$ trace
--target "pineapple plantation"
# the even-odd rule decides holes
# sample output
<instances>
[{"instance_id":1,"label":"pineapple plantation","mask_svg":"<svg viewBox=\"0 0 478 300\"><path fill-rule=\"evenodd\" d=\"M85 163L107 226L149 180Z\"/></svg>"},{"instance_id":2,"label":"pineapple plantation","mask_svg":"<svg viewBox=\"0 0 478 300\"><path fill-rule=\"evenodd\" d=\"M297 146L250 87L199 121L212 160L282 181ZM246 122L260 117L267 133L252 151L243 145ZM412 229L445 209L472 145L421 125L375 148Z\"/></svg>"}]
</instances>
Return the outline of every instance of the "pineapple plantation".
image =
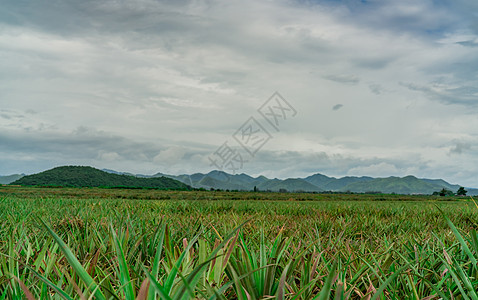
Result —
<instances>
[{"instance_id":1,"label":"pineapple plantation","mask_svg":"<svg viewBox=\"0 0 478 300\"><path fill-rule=\"evenodd\" d=\"M422 196L337 194L313 194L189 191L132 190L88 188L38 188L0 187L0 299L334 299L478 299L478 237L476 230L478 208L471 198Z\"/></svg>"}]
</instances>

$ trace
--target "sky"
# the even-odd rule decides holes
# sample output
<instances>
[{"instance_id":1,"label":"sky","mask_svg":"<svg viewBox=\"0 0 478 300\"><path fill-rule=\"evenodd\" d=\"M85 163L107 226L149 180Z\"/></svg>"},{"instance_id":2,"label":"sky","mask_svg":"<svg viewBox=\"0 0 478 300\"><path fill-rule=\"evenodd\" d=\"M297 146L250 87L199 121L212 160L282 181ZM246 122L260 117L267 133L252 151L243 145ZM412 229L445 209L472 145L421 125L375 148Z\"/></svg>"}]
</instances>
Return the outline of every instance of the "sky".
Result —
<instances>
[{"instance_id":1,"label":"sky","mask_svg":"<svg viewBox=\"0 0 478 300\"><path fill-rule=\"evenodd\" d=\"M62 165L87 165L141 174L206 172L220 168L227 172L283 178L307 176L316 173L339 177L364 175L378 177L413 175L422 178L439 178L469 187L478 187L478 2L473 0L433 1L304 1L300 0L280 1L193 1L123 0L99 1L3 0L0 5L0 175L19 173L31 174Z\"/></svg>"}]
</instances>

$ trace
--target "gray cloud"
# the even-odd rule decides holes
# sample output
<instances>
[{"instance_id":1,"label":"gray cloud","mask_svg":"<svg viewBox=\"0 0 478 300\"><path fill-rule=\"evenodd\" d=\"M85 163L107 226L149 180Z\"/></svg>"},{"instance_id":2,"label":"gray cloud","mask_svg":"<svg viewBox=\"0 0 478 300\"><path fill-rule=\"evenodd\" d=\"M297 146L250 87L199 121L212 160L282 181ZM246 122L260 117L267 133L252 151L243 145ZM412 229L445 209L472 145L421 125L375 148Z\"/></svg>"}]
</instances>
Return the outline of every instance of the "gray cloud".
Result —
<instances>
[{"instance_id":1,"label":"gray cloud","mask_svg":"<svg viewBox=\"0 0 478 300\"><path fill-rule=\"evenodd\" d=\"M470 47L478 47L478 42L475 40L469 40L465 41L457 42L457 44L459 44L463 46Z\"/></svg>"},{"instance_id":2,"label":"gray cloud","mask_svg":"<svg viewBox=\"0 0 478 300\"><path fill-rule=\"evenodd\" d=\"M48 131L42 133L38 131L32 132L25 131L21 132L0 132L0 153L2 157L0 165L16 163L25 172L39 172L35 165L30 165L33 158L38 161L44 170L61 164L92 164L97 166L121 169L125 166L136 166L148 173L155 173L160 169L171 166L174 158L178 163L178 159L184 158L183 164L187 164L197 154L205 155L209 153L209 149L203 145L184 142L182 147L170 146L160 139L153 142L139 142L109 133L85 127L80 127L69 133ZM7 170L0 170L2 174L6 174ZM196 164L194 167L201 167Z\"/></svg>"},{"instance_id":3,"label":"gray cloud","mask_svg":"<svg viewBox=\"0 0 478 300\"><path fill-rule=\"evenodd\" d=\"M344 106L341 104L337 104L333 106L332 109L332 110L336 111L342 108Z\"/></svg>"},{"instance_id":4,"label":"gray cloud","mask_svg":"<svg viewBox=\"0 0 478 300\"><path fill-rule=\"evenodd\" d=\"M379 95L385 92L385 89L379 84L371 84L370 83L369 88L373 94Z\"/></svg>"},{"instance_id":5,"label":"gray cloud","mask_svg":"<svg viewBox=\"0 0 478 300\"><path fill-rule=\"evenodd\" d=\"M4 109L0 109L0 117L6 119L10 120L13 119L23 119L26 117L25 114L22 113L14 110Z\"/></svg>"},{"instance_id":6,"label":"gray cloud","mask_svg":"<svg viewBox=\"0 0 478 300\"><path fill-rule=\"evenodd\" d=\"M353 75L348 75L343 74L339 75L327 75L323 77L326 79L340 83L349 84L354 85L359 83L360 81L360 80L357 76Z\"/></svg>"},{"instance_id":7,"label":"gray cloud","mask_svg":"<svg viewBox=\"0 0 478 300\"><path fill-rule=\"evenodd\" d=\"M438 84L426 85L422 85L411 83L400 83L401 85L406 87L411 90L416 91L422 92L428 97L432 99L438 100L448 104L458 104L476 107L478 104L478 88L470 86L463 86L451 87Z\"/></svg>"},{"instance_id":8,"label":"gray cloud","mask_svg":"<svg viewBox=\"0 0 478 300\"><path fill-rule=\"evenodd\" d=\"M449 154L461 154L465 151L467 151L471 149L471 145L467 143L458 142L450 149Z\"/></svg>"},{"instance_id":9,"label":"gray cloud","mask_svg":"<svg viewBox=\"0 0 478 300\"><path fill-rule=\"evenodd\" d=\"M471 43L477 40L476 3L461 0L446 5L429 1L366 2L352 1L277 1L273 2L241 1L156 1L152 0L114 1L7 1L2 2L0 14L0 55L3 59L0 71L0 173L33 172L60 164L88 164L139 173L207 171L210 167L207 156L232 135L274 91L278 90L298 110L298 117L288 121L244 171L271 176L300 176L320 171L330 175L389 172L398 175L436 176L466 183L476 179L477 155L461 146L442 143L460 137L472 146L478 137L476 111L478 56ZM339 102L348 108L332 115L329 109L339 110ZM432 108L428 99L436 100ZM414 102L413 110L407 109Z\"/></svg>"},{"instance_id":10,"label":"gray cloud","mask_svg":"<svg viewBox=\"0 0 478 300\"><path fill-rule=\"evenodd\" d=\"M100 152L117 153L125 159L136 159L143 156L152 158L152 156L158 153L159 149L149 144L145 144L135 143L119 136L116 136L84 127L81 127L70 133L46 132L40 135L39 131L31 132L26 131L22 133L16 132L4 132L0 133L0 139L1 143L0 148L1 151L16 153L50 153L55 155L59 155L71 158L92 159L97 158Z\"/></svg>"},{"instance_id":11,"label":"gray cloud","mask_svg":"<svg viewBox=\"0 0 478 300\"><path fill-rule=\"evenodd\" d=\"M453 26L457 26L456 22L464 20L459 20L458 16L454 14L450 14L450 7L443 3L432 3L432 1L419 1L408 0L404 1L393 2L373 1L367 1L367 3L351 2L346 2L347 14L352 20L380 30L388 30L402 34L413 34L422 36L428 38L436 35L440 35L444 28L449 28Z\"/></svg>"}]
</instances>

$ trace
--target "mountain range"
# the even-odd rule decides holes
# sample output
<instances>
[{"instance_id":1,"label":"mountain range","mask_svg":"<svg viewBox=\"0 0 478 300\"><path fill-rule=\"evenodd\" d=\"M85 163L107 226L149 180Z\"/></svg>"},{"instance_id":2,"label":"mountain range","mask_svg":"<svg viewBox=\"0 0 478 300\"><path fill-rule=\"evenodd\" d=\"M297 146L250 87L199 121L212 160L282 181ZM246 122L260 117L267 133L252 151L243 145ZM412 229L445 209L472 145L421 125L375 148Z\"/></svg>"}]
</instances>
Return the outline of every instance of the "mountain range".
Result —
<instances>
[{"instance_id":1,"label":"mountain range","mask_svg":"<svg viewBox=\"0 0 478 300\"><path fill-rule=\"evenodd\" d=\"M431 194L444 188L456 192L460 186L455 184L451 184L441 179L434 179L418 178L414 176L377 178L365 176L358 177L354 176L348 176L339 178L331 177L318 173L303 178L271 179L264 176L253 177L246 174L231 174L221 171L215 170L208 173L201 173L174 175L159 173L152 175L135 174L107 169L99 170L89 167L80 167L89 169L81 169L91 175L83 174L81 186L102 186L106 185L125 186L132 186L136 184L140 186L151 186L153 183L148 181L157 178L172 179L184 185L176 188L183 188L187 186L206 189L249 191L253 190L266 191L311 192L348 192L367 193L372 192L406 194ZM61 185L64 181L70 186L77 186L73 183L77 180L70 174L68 179L62 179L56 178L54 182L50 181L43 173L49 174L50 170L42 173L42 180L38 181L38 176L34 178L43 185ZM17 184L26 184L17 177L30 178L29 183L36 182L30 177L35 175L26 176L22 175L0 176L0 182L4 184L12 183ZM66 176L66 169L58 169L71 167L59 167L51 170L57 170L54 177ZM469 195L478 195L478 189L466 188ZM88 177L96 179L87 181ZM158 183L154 183L157 187L162 185Z\"/></svg>"},{"instance_id":2,"label":"mountain range","mask_svg":"<svg viewBox=\"0 0 478 300\"><path fill-rule=\"evenodd\" d=\"M215 170L205 174L201 173L197 173L190 175L171 175L159 173L152 176L163 176L172 178L178 180L196 188L231 190L252 190L255 188L260 191L323 192L327 191L336 192L350 192L365 193L372 192L406 194L431 194L444 188L456 192L461 185L451 184L441 179L421 179L414 176L377 178L365 176L360 177L352 176L348 176L339 178L331 177L318 173L304 178L270 179L263 176L256 177L252 177L246 174L229 174L222 171ZM469 195L478 195L478 189L467 188Z\"/></svg>"}]
</instances>

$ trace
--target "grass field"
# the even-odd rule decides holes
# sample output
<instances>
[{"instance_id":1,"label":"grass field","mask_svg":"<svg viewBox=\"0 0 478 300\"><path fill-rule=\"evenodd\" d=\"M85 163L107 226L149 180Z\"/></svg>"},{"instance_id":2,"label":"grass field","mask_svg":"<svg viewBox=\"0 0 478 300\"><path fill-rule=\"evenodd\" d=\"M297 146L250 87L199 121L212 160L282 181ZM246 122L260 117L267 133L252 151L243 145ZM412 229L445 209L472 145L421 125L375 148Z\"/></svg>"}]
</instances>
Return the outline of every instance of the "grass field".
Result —
<instances>
[{"instance_id":1,"label":"grass field","mask_svg":"<svg viewBox=\"0 0 478 300\"><path fill-rule=\"evenodd\" d=\"M386 195L257 193L242 193L191 191L187 192L147 190L36 188L0 187L0 299L182 299L477 299L478 279L478 237L475 231L478 209L470 198Z\"/></svg>"}]
</instances>

